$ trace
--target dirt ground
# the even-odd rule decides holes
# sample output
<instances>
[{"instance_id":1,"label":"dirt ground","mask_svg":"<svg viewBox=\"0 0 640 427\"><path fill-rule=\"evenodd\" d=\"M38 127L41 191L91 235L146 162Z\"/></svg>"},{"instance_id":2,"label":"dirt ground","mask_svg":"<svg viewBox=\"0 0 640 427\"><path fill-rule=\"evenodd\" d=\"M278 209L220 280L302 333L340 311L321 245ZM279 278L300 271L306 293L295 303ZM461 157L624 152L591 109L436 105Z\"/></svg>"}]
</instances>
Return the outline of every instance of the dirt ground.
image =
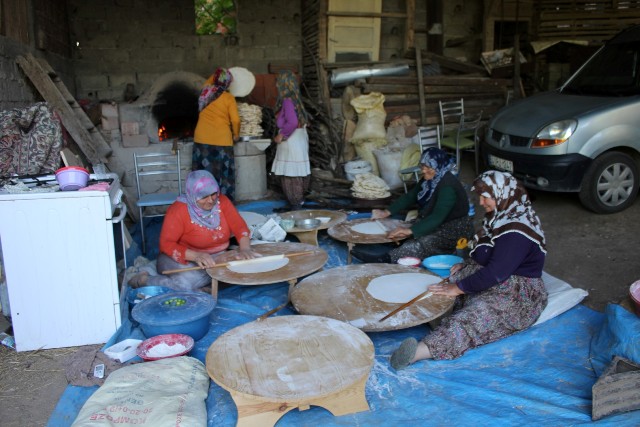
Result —
<instances>
[{"instance_id":1,"label":"dirt ground","mask_svg":"<svg viewBox=\"0 0 640 427\"><path fill-rule=\"evenodd\" d=\"M622 213L604 216L591 213L583 208L575 194L558 194L538 192L531 192L534 206L540 217L547 238L548 253L545 269L548 273L590 293L582 304L602 312L608 303L628 304L628 289L631 283L640 279L640 258L637 253L635 240L640 234L640 201ZM77 348L57 349L17 353L0 345L0 424L4 427L45 426L67 384L63 363ZM470 181L473 172L465 165L462 176L463 180ZM476 208L476 223L481 219L480 209Z\"/></svg>"}]
</instances>

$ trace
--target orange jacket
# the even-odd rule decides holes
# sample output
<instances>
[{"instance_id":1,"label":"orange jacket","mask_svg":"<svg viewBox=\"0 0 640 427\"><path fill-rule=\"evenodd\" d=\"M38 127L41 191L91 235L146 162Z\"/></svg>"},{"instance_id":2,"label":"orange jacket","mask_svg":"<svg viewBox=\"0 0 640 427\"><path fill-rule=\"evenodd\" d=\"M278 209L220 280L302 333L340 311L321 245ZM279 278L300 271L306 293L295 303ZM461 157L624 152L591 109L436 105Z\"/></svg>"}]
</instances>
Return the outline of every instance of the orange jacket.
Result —
<instances>
[{"instance_id":1,"label":"orange jacket","mask_svg":"<svg viewBox=\"0 0 640 427\"><path fill-rule=\"evenodd\" d=\"M199 113L199 117L194 136L194 141L197 143L220 146L233 146L233 138L238 138L240 127L240 119L235 98L228 92L224 92L214 101Z\"/></svg>"}]
</instances>

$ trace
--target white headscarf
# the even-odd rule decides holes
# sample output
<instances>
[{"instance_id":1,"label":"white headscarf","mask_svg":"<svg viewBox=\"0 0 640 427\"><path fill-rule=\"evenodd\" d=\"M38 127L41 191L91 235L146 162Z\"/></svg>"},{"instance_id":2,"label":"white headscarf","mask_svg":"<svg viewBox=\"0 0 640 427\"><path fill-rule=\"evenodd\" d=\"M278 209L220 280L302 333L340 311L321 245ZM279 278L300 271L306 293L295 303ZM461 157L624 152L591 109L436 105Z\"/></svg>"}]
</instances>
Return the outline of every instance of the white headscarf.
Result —
<instances>
[{"instance_id":1,"label":"white headscarf","mask_svg":"<svg viewBox=\"0 0 640 427\"><path fill-rule=\"evenodd\" d=\"M542 252L546 254L546 247L544 234L541 228L541 223L533 208L526 191L513 176L505 172L487 171L480 175L474 182L472 190L485 197L495 200L496 204L495 210L486 214L483 221L482 229L475 237L475 248L482 245L494 246L494 240L500 236L512 232L522 234L537 244Z\"/></svg>"}]
</instances>

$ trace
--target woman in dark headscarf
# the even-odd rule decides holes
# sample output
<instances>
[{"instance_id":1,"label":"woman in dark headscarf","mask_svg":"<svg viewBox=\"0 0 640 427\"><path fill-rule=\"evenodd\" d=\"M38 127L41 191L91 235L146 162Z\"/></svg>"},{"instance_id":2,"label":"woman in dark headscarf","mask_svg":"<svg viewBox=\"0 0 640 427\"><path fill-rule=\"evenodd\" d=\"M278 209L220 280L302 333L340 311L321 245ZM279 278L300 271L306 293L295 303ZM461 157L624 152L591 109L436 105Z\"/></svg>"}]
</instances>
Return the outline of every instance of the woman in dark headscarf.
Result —
<instances>
[{"instance_id":1,"label":"woman in dark headscarf","mask_svg":"<svg viewBox=\"0 0 640 427\"><path fill-rule=\"evenodd\" d=\"M257 255L250 249L250 232L245 222L231 202L225 195L220 194L219 187L214 177L207 170L191 171L186 179L186 193L179 197L168 209L164 219L160 237L160 252L156 264L158 272L169 270L182 269L198 266L203 267L214 267L215 258L227 249L232 235L236 237L239 247L237 259L250 259ZM130 287L149 286L163 286L178 290L194 290L210 284L211 280L205 269L188 271L167 275L149 276L148 272L142 272L129 280Z\"/></svg>"},{"instance_id":2,"label":"woman in dark headscarf","mask_svg":"<svg viewBox=\"0 0 640 427\"><path fill-rule=\"evenodd\" d=\"M213 75L206 81L199 98L199 116L194 135L192 166L193 170L207 169L220 182L220 192L233 201L235 189L235 168L233 143L239 139L240 121L236 100L227 90L233 79L231 73L223 68L217 68Z\"/></svg>"},{"instance_id":3,"label":"woman in dark headscarf","mask_svg":"<svg viewBox=\"0 0 640 427\"><path fill-rule=\"evenodd\" d=\"M273 140L278 144L275 158L272 165L272 172L281 177L281 183L284 194L291 206L292 210L300 209L304 201L304 193L308 189L310 178L310 165L308 151L308 135L306 129L308 118L302 102L296 77L291 71L286 70L279 73L276 84L278 95L275 108L278 129L278 133Z\"/></svg>"},{"instance_id":4,"label":"woman in dark headscarf","mask_svg":"<svg viewBox=\"0 0 640 427\"><path fill-rule=\"evenodd\" d=\"M394 202L388 209L383 210L373 209L371 218L378 219L386 218L403 210L413 209L417 204L418 217L411 227L399 227L389 232L387 237L396 241L411 238L400 246L384 254L372 256L357 247L352 250L352 255L366 262L396 262L400 258L408 256L423 259L432 255L453 253L460 238L470 239L473 234L473 220L468 216L469 206L469 199L461 183L452 172L455 166L455 160L441 149L430 147L423 152L420 163L422 178L414 188Z\"/></svg>"},{"instance_id":5,"label":"woman in dark headscarf","mask_svg":"<svg viewBox=\"0 0 640 427\"><path fill-rule=\"evenodd\" d=\"M419 342L413 338L407 338L394 353L391 358L391 365L396 369L401 369L416 361L429 358L438 360L458 358L467 350L498 340L525 329L534 324L547 304L547 293L541 277L546 255L544 234L539 220L524 189L511 174L488 170L475 180L473 190L480 198L479 203L486 211L481 231L475 236L470 259L451 268L450 283L433 285L428 288L434 294L460 297L452 314L444 318L439 326Z\"/></svg>"}]
</instances>

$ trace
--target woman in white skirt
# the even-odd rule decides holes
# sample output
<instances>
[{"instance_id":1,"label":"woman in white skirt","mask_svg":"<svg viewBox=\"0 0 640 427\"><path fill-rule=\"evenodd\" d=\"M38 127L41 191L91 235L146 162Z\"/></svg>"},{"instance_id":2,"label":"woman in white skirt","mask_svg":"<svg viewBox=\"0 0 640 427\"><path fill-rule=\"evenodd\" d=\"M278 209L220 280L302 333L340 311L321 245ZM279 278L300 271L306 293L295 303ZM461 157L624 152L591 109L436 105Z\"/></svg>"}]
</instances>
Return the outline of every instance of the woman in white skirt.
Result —
<instances>
[{"instance_id":1,"label":"woman in white skirt","mask_svg":"<svg viewBox=\"0 0 640 427\"><path fill-rule=\"evenodd\" d=\"M276 84L278 95L276 103L276 114L278 133L273 140L278 144L275 158L272 165L272 173L281 177L281 184L284 194L291 206L291 210L299 210L304 202L304 194L308 188L310 180L310 167L308 151L308 135L306 130L307 114L304 109L299 90L297 80L293 72L287 70L279 73Z\"/></svg>"}]
</instances>

